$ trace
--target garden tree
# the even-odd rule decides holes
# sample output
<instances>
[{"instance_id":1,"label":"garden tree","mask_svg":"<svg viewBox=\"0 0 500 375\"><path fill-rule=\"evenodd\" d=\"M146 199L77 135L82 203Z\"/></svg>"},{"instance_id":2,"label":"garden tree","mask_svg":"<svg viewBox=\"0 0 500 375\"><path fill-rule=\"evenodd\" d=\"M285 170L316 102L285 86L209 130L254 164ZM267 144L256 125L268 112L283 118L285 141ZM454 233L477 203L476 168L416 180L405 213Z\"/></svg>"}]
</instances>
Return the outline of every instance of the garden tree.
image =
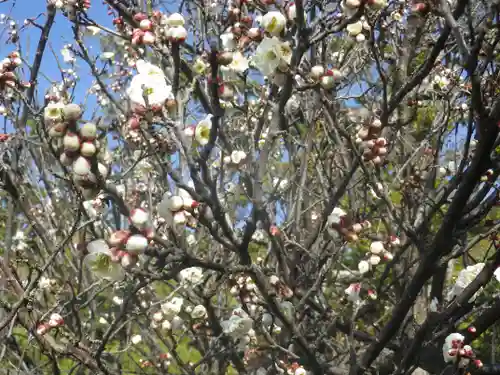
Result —
<instances>
[{"instance_id":1,"label":"garden tree","mask_svg":"<svg viewBox=\"0 0 500 375\"><path fill-rule=\"evenodd\" d=\"M0 64L1 109L5 126L1 139L0 180L2 203L0 354L2 370L30 374L164 374L305 374L360 375L366 373L407 375L419 368L431 373L495 370L496 324L500 316L498 178L500 163L499 2L475 0L364 0L276 2L272 0L185 1L173 4L151 1L49 0L44 14L23 21L3 16L11 47ZM47 87L41 63L54 56L60 70ZM60 53L52 48L61 23L73 30ZM40 33L35 56L29 56L23 43L24 32ZM15 8L27 5L27 0L11 3Z\"/></svg>"}]
</instances>

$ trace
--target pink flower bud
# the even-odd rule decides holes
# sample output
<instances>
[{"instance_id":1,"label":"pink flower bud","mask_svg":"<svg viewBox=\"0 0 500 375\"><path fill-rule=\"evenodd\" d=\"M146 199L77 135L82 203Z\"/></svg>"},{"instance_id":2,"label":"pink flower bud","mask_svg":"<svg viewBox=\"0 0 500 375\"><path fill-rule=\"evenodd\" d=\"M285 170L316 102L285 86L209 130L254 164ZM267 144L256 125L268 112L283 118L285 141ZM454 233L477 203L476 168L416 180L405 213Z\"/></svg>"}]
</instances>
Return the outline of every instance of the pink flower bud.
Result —
<instances>
[{"instance_id":1,"label":"pink flower bud","mask_svg":"<svg viewBox=\"0 0 500 375\"><path fill-rule=\"evenodd\" d=\"M47 324L41 324L37 327L36 332L39 335L43 335L47 333L50 329L51 327Z\"/></svg>"},{"instance_id":2,"label":"pink flower bud","mask_svg":"<svg viewBox=\"0 0 500 375\"><path fill-rule=\"evenodd\" d=\"M67 125L64 123L57 123L50 127L49 132L49 136L54 138L58 138L63 137L66 131Z\"/></svg>"},{"instance_id":3,"label":"pink flower bud","mask_svg":"<svg viewBox=\"0 0 500 375\"><path fill-rule=\"evenodd\" d=\"M173 224L176 225L183 225L187 222L187 218L184 211L177 211L173 216Z\"/></svg>"},{"instance_id":4,"label":"pink flower bud","mask_svg":"<svg viewBox=\"0 0 500 375\"><path fill-rule=\"evenodd\" d=\"M81 145L79 136L77 134L68 132L64 137L63 140L63 144L65 151L75 151L79 150Z\"/></svg>"},{"instance_id":5,"label":"pink flower bud","mask_svg":"<svg viewBox=\"0 0 500 375\"><path fill-rule=\"evenodd\" d=\"M374 254L379 254L386 250L382 242L378 241L374 241L370 246L370 252Z\"/></svg>"},{"instance_id":6,"label":"pink flower bud","mask_svg":"<svg viewBox=\"0 0 500 375\"><path fill-rule=\"evenodd\" d=\"M140 121L138 117L134 116L128 120L128 127L129 125L130 129L135 130L139 129L140 125Z\"/></svg>"},{"instance_id":7,"label":"pink flower bud","mask_svg":"<svg viewBox=\"0 0 500 375\"><path fill-rule=\"evenodd\" d=\"M352 229L355 233L360 233L363 229L363 228L362 224L356 223L357 224L353 224Z\"/></svg>"},{"instance_id":8,"label":"pink flower bud","mask_svg":"<svg viewBox=\"0 0 500 375\"><path fill-rule=\"evenodd\" d=\"M376 300L377 299L377 295L375 291L373 290L368 290L368 295L372 300Z\"/></svg>"},{"instance_id":9,"label":"pink flower bud","mask_svg":"<svg viewBox=\"0 0 500 375\"><path fill-rule=\"evenodd\" d=\"M474 364L479 368L483 367L483 364L481 360L477 359L475 361L474 359Z\"/></svg>"},{"instance_id":10,"label":"pink flower bud","mask_svg":"<svg viewBox=\"0 0 500 375\"><path fill-rule=\"evenodd\" d=\"M126 247L125 247L128 252L143 252L148 246L148 241L146 237L142 235L138 234L134 235L133 235L128 238L126 243Z\"/></svg>"},{"instance_id":11,"label":"pink flower bud","mask_svg":"<svg viewBox=\"0 0 500 375\"><path fill-rule=\"evenodd\" d=\"M199 206L199 203L194 200L190 198L183 198L183 208L186 210L194 209Z\"/></svg>"},{"instance_id":12,"label":"pink flower bud","mask_svg":"<svg viewBox=\"0 0 500 375\"><path fill-rule=\"evenodd\" d=\"M392 253L388 252L384 252L383 257L385 260L389 261L393 260L393 256Z\"/></svg>"},{"instance_id":13,"label":"pink flower bud","mask_svg":"<svg viewBox=\"0 0 500 375\"><path fill-rule=\"evenodd\" d=\"M85 157L81 156L80 155L73 163L72 168L74 173L79 176L86 176L91 173L91 165L89 161Z\"/></svg>"},{"instance_id":14,"label":"pink flower bud","mask_svg":"<svg viewBox=\"0 0 500 375\"><path fill-rule=\"evenodd\" d=\"M93 140L96 138L97 132L97 127L95 124L91 123L86 123L81 127L80 131L80 135L86 140Z\"/></svg>"},{"instance_id":15,"label":"pink flower bud","mask_svg":"<svg viewBox=\"0 0 500 375\"><path fill-rule=\"evenodd\" d=\"M140 208L131 211L130 216L130 220L133 225L137 228L139 229L143 229L147 223L149 219L149 217L148 213L144 210Z\"/></svg>"},{"instance_id":16,"label":"pink flower bud","mask_svg":"<svg viewBox=\"0 0 500 375\"><path fill-rule=\"evenodd\" d=\"M468 329L469 332L472 333L476 333L477 331L475 327L473 326L469 326Z\"/></svg>"},{"instance_id":17,"label":"pink flower bud","mask_svg":"<svg viewBox=\"0 0 500 375\"><path fill-rule=\"evenodd\" d=\"M381 137L379 138L377 138L376 143L378 146L383 147L387 145L387 140L385 138Z\"/></svg>"},{"instance_id":18,"label":"pink flower bud","mask_svg":"<svg viewBox=\"0 0 500 375\"><path fill-rule=\"evenodd\" d=\"M150 45L154 44L154 43L156 39L155 35L152 32L148 31L147 30L142 38L142 43L145 45Z\"/></svg>"},{"instance_id":19,"label":"pink flower bud","mask_svg":"<svg viewBox=\"0 0 500 375\"><path fill-rule=\"evenodd\" d=\"M130 236L130 232L126 230L120 230L113 232L108 240L109 245L115 247L125 244L127 240Z\"/></svg>"},{"instance_id":20,"label":"pink flower bud","mask_svg":"<svg viewBox=\"0 0 500 375\"><path fill-rule=\"evenodd\" d=\"M144 13L138 13L134 15L133 18L136 22L140 22L147 19L149 17Z\"/></svg>"},{"instance_id":21,"label":"pink flower bud","mask_svg":"<svg viewBox=\"0 0 500 375\"><path fill-rule=\"evenodd\" d=\"M172 41L177 42L184 42L187 37L187 33L186 29L182 26L178 26L170 29L171 30L170 37Z\"/></svg>"},{"instance_id":22,"label":"pink flower bud","mask_svg":"<svg viewBox=\"0 0 500 375\"><path fill-rule=\"evenodd\" d=\"M94 143L90 141L86 141L88 142L83 142L80 149L80 152L82 156L89 157L93 156L96 152L97 151L96 147Z\"/></svg>"},{"instance_id":23,"label":"pink flower bud","mask_svg":"<svg viewBox=\"0 0 500 375\"><path fill-rule=\"evenodd\" d=\"M152 21L148 19L143 19L145 20L140 21L140 26L139 26L141 30L146 31L151 31L153 26Z\"/></svg>"},{"instance_id":24,"label":"pink flower bud","mask_svg":"<svg viewBox=\"0 0 500 375\"><path fill-rule=\"evenodd\" d=\"M377 153L378 155L383 156L387 155L388 149L384 147L380 147L379 149L378 147Z\"/></svg>"},{"instance_id":25,"label":"pink flower bud","mask_svg":"<svg viewBox=\"0 0 500 375\"><path fill-rule=\"evenodd\" d=\"M172 212L176 212L182 209L184 204L183 198L179 196L173 196L169 198L168 202L168 206L169 208Z\"/></svg>"},{"instance_id":26,"label":"pink flower bud","mask_svg":"<svg viewBox=\"0 0 500 375\"><path fill-rule=\"evenodd\" d=\"M57 313L55 313L50 316L50 319L48 323L51 328L60 326L64 324L64 321L61 315Z\"/></svg>"}]
</instances>

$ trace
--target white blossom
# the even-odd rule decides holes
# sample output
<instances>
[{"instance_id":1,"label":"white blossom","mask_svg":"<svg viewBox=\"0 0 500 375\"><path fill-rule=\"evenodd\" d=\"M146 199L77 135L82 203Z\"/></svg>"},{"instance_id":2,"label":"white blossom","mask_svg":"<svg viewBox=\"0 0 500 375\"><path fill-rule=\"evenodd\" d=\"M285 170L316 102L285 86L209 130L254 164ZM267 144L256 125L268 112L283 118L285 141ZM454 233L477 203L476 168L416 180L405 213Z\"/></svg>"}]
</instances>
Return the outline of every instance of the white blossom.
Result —
<instances>
[{"instance_id":1,"label":"white blossom","mask_svg":"<svg viewBox=\"0 0 500 375\"><path fill-rule=\"evenodd\" d=\"M165 76L162 70L158 67L143 60L139 60L136 64L138 74L133 77L129 87L127 88L126 92L133 105L145 107L147 102L143 99L146 97L149 105L163 105L167 99L173 99L172 89L171 86L166 83Z\"/></svg>"},{"instance_id":2,"label":"white blossom","mask_svg":"<svg viewBox=\"0 0 500 375\"><path fill-rule=\"evenodd\" d=\"M464 291L467 287L477 276L481 272L485 265L484 263L478 263L468 267L460 271L458 276L454 285L447 295L448 301L459 295ZM470 301L472 301L476 298L473 296Z\"/></svg>"}]
</instances>

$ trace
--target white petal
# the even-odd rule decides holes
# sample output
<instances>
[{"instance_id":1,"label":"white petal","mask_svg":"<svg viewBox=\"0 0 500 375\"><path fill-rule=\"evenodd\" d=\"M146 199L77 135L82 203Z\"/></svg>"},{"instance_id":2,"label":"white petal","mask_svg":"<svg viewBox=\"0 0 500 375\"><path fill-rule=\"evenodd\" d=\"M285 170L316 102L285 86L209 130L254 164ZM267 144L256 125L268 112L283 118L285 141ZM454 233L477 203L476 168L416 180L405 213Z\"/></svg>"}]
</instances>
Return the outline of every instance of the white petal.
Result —
<instances>
[{"instance_id":1,"label":"white petal","mask_svg":"<svg viewBox=\"0 0 500 375\"><path fill-rule=\"evenodd\" d=\"M102 239L98 239L91 242L87 245L87 250L91 253L100 253L111 254L109 248L108 244Z\"/></svg>"}]
</instances>

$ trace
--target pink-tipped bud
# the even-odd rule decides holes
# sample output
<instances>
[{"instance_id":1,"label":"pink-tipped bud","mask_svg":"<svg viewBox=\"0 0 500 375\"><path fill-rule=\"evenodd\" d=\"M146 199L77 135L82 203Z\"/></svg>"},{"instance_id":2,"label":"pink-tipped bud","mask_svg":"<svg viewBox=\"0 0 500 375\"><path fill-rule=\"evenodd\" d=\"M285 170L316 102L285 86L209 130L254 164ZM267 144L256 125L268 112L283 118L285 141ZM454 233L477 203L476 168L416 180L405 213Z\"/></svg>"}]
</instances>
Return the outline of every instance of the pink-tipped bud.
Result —
<instances>
[{"instance_id":1,"label":"pink-tipped bud","mask_svg":"<svg viewBox=\"0 0 500 375\"><path fill-rule=\"evenodd\" d=\"M113 247L118 247L121 245L125 244L127 240L130 236L130 232L126 230L119 230L112 233L108 240L108 244Z\"/></svg>"},{"instance_id":2,"label":"pink-tipped bud","mask_svg":"<svg viewBox=\"0 0 500 375\"><path fill-rule=\"evenodd\" d=\"M371 128L372 127L376 129L378 129L382 127L382 124L380 120L379 119L375 119L371 124Z\"/></svg>"},{"instance_id":3,"label":"pink-tipped bud","mask_svg":"<svg viewBox=\"0 0 500 375\"><path fill-rule=\"evenodd\" d=\"M187 220L187 219L186 215L184 211L177 211L173 216L172 223L175 225L182 225L186 224Z\"/></svg>"},{"instance_id":4,"label":"pink-tipped bud","mask_svg":"<svg viewBox=\"0 0 500 375\"><path fill-rule=\"evenodd\" d=\"M157 311L159 312L154 313L152 317L152 320L158 323L163 321L163 313L161 311Z\"/></svg>"},{"instance_id":5,"label":"pink-tipped bud","mask_svg":"<svg viewBox=\"0 0 500 375\"><path fill-rule=\"evenodd\" d=\"M130 236L127 240L126 245L126 250L129 252L137 253L138 252L143 252L148 246L149 242L145 236L138 234Z\"/></svg>"},{"instance_id":6,"label":"pink-tipped bud","mask_svg":"<svg viewBox=\"0 0 500 375\"><path fill-rule=\"evenodd\" d=\"M380 241L374 241L370 246L370 252L374 254L379 254L385 251L385 248L382 242Z\"/></svg>"},{"instance_id":7,"label":"pink-tipped bud","mask_svg":"<svg viewBox=\"0 0 500 375\"><path fill-rule=\"evenodd\" d=\"M352 230L356 233L360 233L363 229L363 228L362 224L358 223L354 224L353 223Z\"/></svg>"},{"instance_id":8,"label":"pink-tipped bud","mask_svg":"<svg viewBox=\"0 0 500 375\"><path fill-rule=\"evenodd\" d=\"M151 32L150 31L146 31L142 38L142 43L145 45L150 45L154 44L156 39L155 35Z\"/></svg>"},{"instance_id":9,"label":"pink-tipped bud","mask_svg":"<svg viewBox=\"0 0 500 375\"><path fill-rule=\"evenodd\" d=\"M182 209L184 204L184 201L182 197L178 196L173 196L169 198L168 202L168 206L171 212L176 212Z\"/></svg>"},{"instance_id":10,"label":"pink-tipped bud","mask_svg":"<svg viewBox=\"0 0 500 375\"><path fill-rule=\"evenodd\" d=\"M375 291L373 290L368 290L368 295L372 300L376 300L377 299L377 295Z\"/></svg>"},{"instance_id":11,"label":"pink-tipped bud","mask_svg":"<svg viewBox=\"0 0 500 375\"><path fill-rule=\"evenodd\" d=\"M36 332L39 335L43 335L47 333L50 329L51 327L47 324L41 324L37 327Z\"/></svg>"},{"instance_id":12,"label":"pink-tipped bud","mask_svg":"<svg viewBox=\"0 0 500 375\"><path fill-rule=\"evenodd\" d=\"M379 156L383 156L387 155L388 149L384 147L380 147L379 149L378 147L377 153Z\"/></svg>"},{"instance_id":13,"label":"pink-tipped bud","mask_svg":"<svg viewBox=\"0 0 500 375\"><path fill-rule=\"evenodd\" d=\"M97 151L95 144L91 141L86 141L88 142L83 142L80 149L80 152L82 156L89 157L93 156Z\"/></svg>"},{"instance_id":14,"label":"pink-tipped bud","mask_svg":"<svg viewBox=\"0 0 500 375\"><path fill-rule=\"evenodd\" d=\"M477 359L473 361L475 362L473 363L477 366L476 367L480 368L483 367L483 364L481 360Z\"/></svg>"},{"instance_id":15,"label":"pink-tipped bud","mask_svg":"<svg viewBox=\"0 0 500 375\"><path fill-rule=\"evenodd\" d=\"M79 156L73 163L72 168L74 173L79 176L86 176L90 174L91 172L91 165L89 161L89 160L82 156Z\"/></svg>"},{"instance_id":16,"label":"pink-tipped bud","mask_svg":"<svg viewBox=\"0 0 500 375\"><path fill-rule=\"evenodd\" d=\"M52 328L60 326L64 324L64 321L61 315L57 313L55 313L50 316L50 319L48 323L51 328L52 326Z\"/></svg>"},{"instance_id":17,"label":"pink-tipped bud","mask_svg":"<svg viewBox=\"0 0 500 375\"><path fill-rule=\"evenodd\" d=\"M390 261L393 260L393 256L392 253L388 252L384 252L383 257L386 261Z\"/></svg>"},{"instance_id":18,"label":"pink-tipped bud","mask_svg":"<svg viewBox=\"0 0 500 375\"><path fill-rule=\"evenodd\" d=\"M131 130L135 130L139 129L140 125L140 121L137 117L133 116L128 121L128 126L129 126Z\"/></svg>"},{"instance_id":19,"label":"pink-tipped bud","mask_svg":"<svg viewBox=\"0 0 500 375\"><path fill-rule=\"evenodd\" d=\"M138 13L134 15L133 18L136 22L140 22L147 19L149 17L144 13Z\"/></svg>"},{"instance_id":20,"label":"pink-tipped bud","mask_svg":"<svg viewBox=\"0 0 500 375\"><path fill-rule=\"evenodd\" d=\"M379 138L377 138L376 143L378 146L383 147L387 145L387 140L385 138L381 137Z\"/></svg>"},{"instance_id":21,"label":"pink-tipped bud","mask_svg":"<svg viewBox=\"0 0 500 375\"><path fill-rule=\"evenodd\" d=\"M200 204L196 201L190 198L183 198L183 207L185 210L189 210L197 208L199 205Z\"/></svg>"},{"instance_id":22,"label":"pink-tipped bud","mask_svg":"<svg viewBox=\"0 0 500 375\"><path fill-rule=\"evenodd\" d=\"M155 234L154 230L151 228L147 228L143 233L148 240L152 240L154 238Z\"/></svg>"},{"instance_id":23,"label":"pink-tipped bud","mask_svg":"<svg viewBox=\"0 0 500 375\"><path fill-rule=\"evenodd\" d=\"M365 142L364 145L366 148L371 149L375 146L375 141L371 140L369 140Z\"/></svg>"},{"instance_id":24,"label":"pink-tipped bud","mask_svg":"<svg viewBox=\"0 0 500 375\"><path fill-rule=\"evenodd\" d=\"M81 127L80 132L81 137L85 139L86 140L93 140L96 138L97 134L97 127L95 124L91 123L86 123Z\"/></svg>"},{"instance_id":25,"label":"pink-tipped bud","mask_svg":"<svg viewBox=\"0 0 500 375\"><path fill-rule=\"evenodd\" d=\"M142 208L138 208L131 211L130 216L130 220L133 225L137 228L139 229L143 229L146 225L148 223L149 217L148 213L144 210Z\"/></svg>"},{"instance_id":26,"label":"pink-tipped bud","mask_svg":"<svg viewBox=\"0 0 500 375\"><path fill-rule=\"evenodd\" d=\"M152 21L148 19L143 19L145 20L140 21L140 25L139 26L141 30L146 31L151 31L153 26L153 25Z\"/></svg>"},{"instance_id":27,"label":"pink-tipped bud","mask_svg":"<svg viewBox=\"0 0 500 375\"><path fill-rule=\"evenodd\" d=\"M475 327L473 326L469 326L468 329L469 332L472 333L476 333L477 331Z\"/></svg>"},{"instance_id":28,"label":"pink-tipped bud","mask_svg":"<svg viewBox=\"0 0 500 375\"><path fill-rule=\"evenodd\" d=\"M79 136L77 134L68 132L64 137L63 140L63 144L65 151L76 151L80 149L81 144Z\"/></svg>"}]
</instances>

